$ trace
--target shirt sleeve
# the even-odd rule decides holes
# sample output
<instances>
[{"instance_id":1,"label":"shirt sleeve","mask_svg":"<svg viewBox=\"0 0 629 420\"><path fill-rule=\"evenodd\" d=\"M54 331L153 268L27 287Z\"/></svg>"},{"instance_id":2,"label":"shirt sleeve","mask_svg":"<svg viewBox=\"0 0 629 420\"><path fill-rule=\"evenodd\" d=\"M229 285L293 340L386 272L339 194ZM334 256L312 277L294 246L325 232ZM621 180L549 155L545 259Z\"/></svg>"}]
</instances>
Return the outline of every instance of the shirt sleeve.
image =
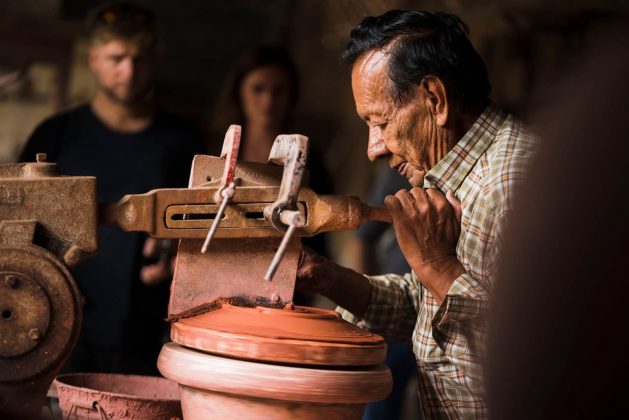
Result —
<instances>
[{"instance_id":1,"label":"shirt sleeve","mask_svg":"<svg viewBox=\"0 0 629 420\"><path fill-rule=\"evenodd\" d=\"M348 311L338 306L337 310L344 319L362 328L383 336L387 338L405 342L411 342L412 334L417 318L418 305L421 298L421 287L414 273L408 273L404 275L389 274L374 276L366 276L371 284L371 292L370 301L366 311L362 318L358 318Z\"/></svg>"},{"instance_id":2,"label":"shirt sleeve","mask_svg":"<svg viewBox=\"0 0 629 420\"><path fill-rule=\"evenodd\" d=\"M480 339L484 333L483 331L474 331L475 327L479 325L478 320L486 312L488 305L488 291L482 288L479 284L471 275L465 273L455 279L445 298L434 317L432 323L434 333L433 335L438 345L444 350L448 347L448 344L460 341L456 336L460 333L464 332L468 334L477 335ZM469 325L471 327L463 329L457 327L463 324Z\"/></svg>"},{"instance_id":3,"label":"shirt sleeve","mask_svg":"<svg viewBox=\"0 0 629 420\"><path fill-rule=\"evenodd\" d=\"M500 247L502 227L504 223L506 210L497 216L490 214L484 224L487 244L482 249L480 271L474 273L466 272L454 280L433 319L433 328L446 333L448 332L448 325L457 322L474 321L485 313L492 280L494 276L496 256Z\"/></svg>"},{"instance_id":4,"label":"shirt sleeve","mask_svg":"<svg viewBox=\"0 0 629 420\"><path fill-rule=\"evenodd\" d=\"M456 278L448 291L444 300L438 308L432 320L432 335L437 344L442 350L447 358L457 366L471 380L482 382L482 371L479 364L469 362L483 360L488 332L487 313L491 288L491 280L494 276L495 264L495 257L499 251L502 240L502 230L507 213L505 209L497 215L493 214L486 221L488 236L480 272L473 275L467 272Z\"/></svg>"}]
</instances>

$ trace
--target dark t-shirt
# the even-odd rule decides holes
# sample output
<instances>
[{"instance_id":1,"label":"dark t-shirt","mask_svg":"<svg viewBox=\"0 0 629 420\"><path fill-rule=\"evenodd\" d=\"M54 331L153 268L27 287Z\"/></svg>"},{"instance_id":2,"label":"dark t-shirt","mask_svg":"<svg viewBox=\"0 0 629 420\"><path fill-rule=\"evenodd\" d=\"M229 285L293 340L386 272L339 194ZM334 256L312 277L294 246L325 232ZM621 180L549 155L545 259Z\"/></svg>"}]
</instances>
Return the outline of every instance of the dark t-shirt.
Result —
<instances>
[{"instance_id":1,"label":"dark t-shirt","mask_svg":"<svg viewBox=\"0 0 629 420\"><path fill-rule=\"evenodd\" d=\"M49 162L57 162L60 174L96 176L98 199L101 203L116 201L126 194L144 193L158 187L186 187L193 155L203 152L201 138L197 131L163 110L157 110L153 124L138 133L123 133L112 131L97 118L88 104L46 119L33 132L20 157L20 161L34 161L36 153L47 152ZM114 226L100 226L99 231L99 254L79 265L73 272L76 281L85 298L84 317L80 341L104 347L114 348L159 345L160 334L164 327L169 286L145 287L139 279L139 272L143 263L142 248L146 236L142 234L125 232Z\"/></svg>"}]
</instances>

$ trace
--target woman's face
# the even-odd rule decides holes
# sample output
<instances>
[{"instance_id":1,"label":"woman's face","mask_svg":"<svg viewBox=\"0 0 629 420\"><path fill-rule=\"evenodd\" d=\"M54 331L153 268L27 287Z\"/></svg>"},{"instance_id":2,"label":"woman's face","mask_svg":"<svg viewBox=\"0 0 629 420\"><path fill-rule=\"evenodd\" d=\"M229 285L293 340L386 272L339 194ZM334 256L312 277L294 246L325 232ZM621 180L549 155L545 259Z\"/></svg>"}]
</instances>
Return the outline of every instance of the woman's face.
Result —
<instances>
[{"instance_id":1,"label":"woman's face","mask_svg":"<svg viewBox=\"0 0 629 420\"><path fill-rule=\"evenodd\" d=\"M246 75L241 83L240 96L244 116L247 124L262 124L266 126L280 126L284 124L289 111L289 105L291 93L290 78L286 70L276 65L271 65L260 67L253 70Z\"/></svg>"}]
</instances>

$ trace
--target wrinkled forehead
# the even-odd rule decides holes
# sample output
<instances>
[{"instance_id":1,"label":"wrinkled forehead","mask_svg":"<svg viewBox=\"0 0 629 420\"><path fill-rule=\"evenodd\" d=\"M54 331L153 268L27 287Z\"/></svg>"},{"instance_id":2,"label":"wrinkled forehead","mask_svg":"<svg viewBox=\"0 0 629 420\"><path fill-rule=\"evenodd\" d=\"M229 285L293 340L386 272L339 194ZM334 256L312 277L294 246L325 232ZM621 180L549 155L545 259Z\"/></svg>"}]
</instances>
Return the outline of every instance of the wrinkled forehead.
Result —
<instances>
[{"instance_id":1,"label":"wrinkled forehead","mask_svg":"<svg viewBox=\"0 0 629 420\"><path fill-rule=\"evenodd\" d=\"M382 50L373 50L365 53L354 63L352 70L352 86L354 90L358 89L367 90L372 92L379 91L381 92L385 90L388 80L388 72L389 54Z\"/></svg>"},{"instance_id":2,"label":"wrinkled forehead","mask_svg":"<svg viewBox=\"0 0 629 420\"><path fill-rule=\"evenodd\" d=\"M377 73L386 72L390 55L389 52L381 49L374 49L366 52L357 59L352 68L352 74L356 74L358 76L363 77Z\"/></svg>"},{"instance_id":3,"label":"wrinkled forehead","mask_svg":"<svg viewBox=\"0 0 629 420\"><path fill-rule=\"evenodd\" d=\"M364 53L354 64L352 70L352 88L356 102L357 109L360 114L383 100L388 100L389 96L387 88L388 82L388 69L389 55L386 51L380 50L374 50Z\"/></svg>"}]
</instances>

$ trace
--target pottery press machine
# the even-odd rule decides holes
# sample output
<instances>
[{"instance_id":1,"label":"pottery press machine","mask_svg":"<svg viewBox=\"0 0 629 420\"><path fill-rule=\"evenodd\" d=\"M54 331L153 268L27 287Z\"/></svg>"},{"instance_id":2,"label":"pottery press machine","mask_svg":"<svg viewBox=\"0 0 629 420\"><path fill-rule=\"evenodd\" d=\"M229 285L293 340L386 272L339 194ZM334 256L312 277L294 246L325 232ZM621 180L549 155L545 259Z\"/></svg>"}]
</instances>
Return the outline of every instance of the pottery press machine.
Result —
<instances>
[{"instance_id":1,"label":"pottery press machine","mask_svg":"<svg viewBox=\"0 0 629 420\"><path fill-rule=\"evenodd\" d=\"M295 306L292 301L301 245L299 238L324 232L355 229L367 220L390 220L385 210L364 205L357 197L320 195L300 185L306 176L308 139L300 135L279 135L271 151L268 164L237 162L241 128L232 125L226 134L221 157L198 155L193 160L188 188L154 190L143 194L127 195L114 204L96 205L95 178L58 176L55 165L40 155L37 163L1 165L0 172L0 288L0 392L10 398L4 403L26 406L41 397L73 348L80 325L80 297L68 269L97 251L96 228L98 223L118 225L123 230L145 232L156 238L179 240L168 311L173 342L164 345L157 364L162 374L180 384L184 419L226 418L360 418L365 404L386 397L391 387L390 371L383 365L387 348L383 339L343 321L335 311Z\"/></svg>"}]
</instances>

